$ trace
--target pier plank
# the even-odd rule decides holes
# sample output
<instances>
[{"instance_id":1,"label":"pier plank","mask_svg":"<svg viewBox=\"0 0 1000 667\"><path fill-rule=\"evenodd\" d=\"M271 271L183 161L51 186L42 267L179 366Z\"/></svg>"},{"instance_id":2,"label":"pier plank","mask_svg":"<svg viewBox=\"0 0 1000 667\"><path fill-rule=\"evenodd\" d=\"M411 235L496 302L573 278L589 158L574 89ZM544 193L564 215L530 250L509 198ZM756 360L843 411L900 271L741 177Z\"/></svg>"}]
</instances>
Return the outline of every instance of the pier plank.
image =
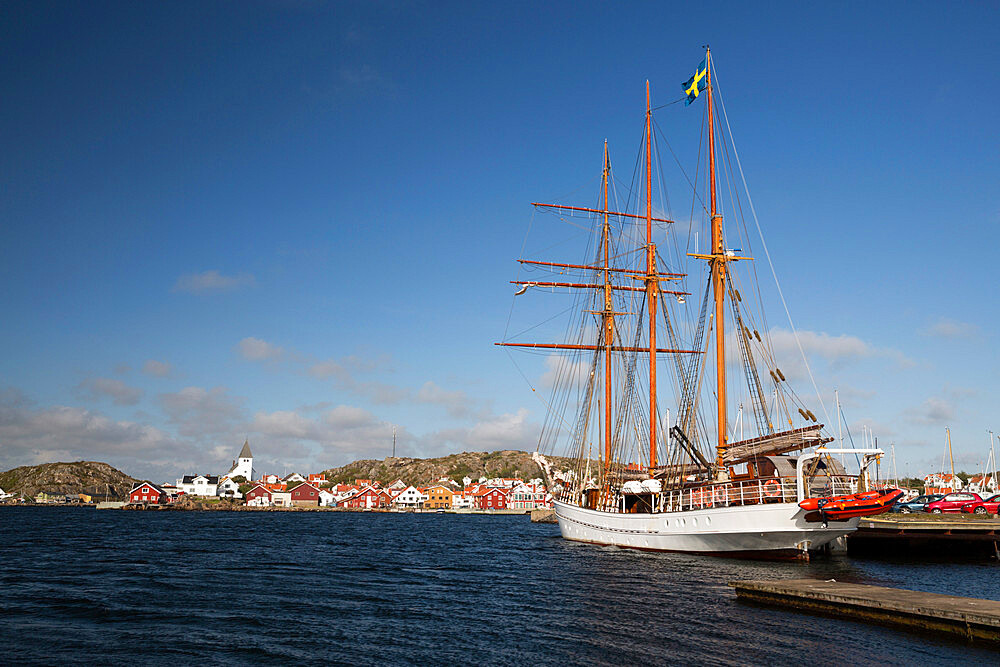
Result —
<instances>
[{"instance_id":1,"label":"pier plank","mask_svg":"<svg viewBox=\"0 0 1000 667\"><path fill-rule=\"evenodd\" d=\"M929 630L968 640L1000 646L1000 601L962 597L868 585L810 579L768 581L735 581L730 583L739 599L765 605L778 606L844 618L924 631Z\"/></svg>"}]
</instances>

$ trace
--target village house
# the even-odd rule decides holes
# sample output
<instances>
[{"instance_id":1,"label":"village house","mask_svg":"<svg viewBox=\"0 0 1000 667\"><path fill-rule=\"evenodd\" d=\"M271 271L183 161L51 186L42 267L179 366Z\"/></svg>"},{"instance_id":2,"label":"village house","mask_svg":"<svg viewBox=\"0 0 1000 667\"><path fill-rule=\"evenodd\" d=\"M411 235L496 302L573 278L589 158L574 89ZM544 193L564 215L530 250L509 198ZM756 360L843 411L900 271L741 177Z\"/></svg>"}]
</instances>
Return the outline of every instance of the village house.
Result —
<instances>
[{"instance_id":1,"label":"village house","mask_svg":"<svg viewBox=\"0 0 1000 667\"><path fill-rule=\"evenodd\" d=\"M396 479L392 484L385 488L390 491L401 491L410 486L400 479Z\"/></svg>"},{"instance_id":2,"label":"village house","mask_svg":"<svg viewBox=\"0 0 1000 667\"><path fill-rule=\"evenodd\" d=\"M295 482L307 482L306 478L296 472L287 475L281 480L287 484Z\"/></svg>"},{"instance_id":3,"label":"village house","mask_svg":"<svg viewBox=\"0 0 1000 667\"><path fill-rule=\"evenodd\" d=\"M498 510L507 508L508 497L507 493L502 488L482 488L473 495L473 508L481 510Z\"/></svg>"},{"instance_id":4,"label":"village house","mask_svg":"<svg viewBox=\"0 0 1000 667\"><path fill-rule=\"evenodd\" d=\"M319 489L311 484L307 482L297 486L290 490L290 499L293 506L298 506L305 507L310 506L315 507L319 505Z\"/></svg>"},{"instance_id":5,"label":"village house","mask_svg":"<svg viewBox=\"0 0 1000 667\"><path fill-rule=\"evenodd\" d=\"M990 474L978 474L970 477L966 488L967 491L980 494L985 496L994 494L998 492L998 486L996 478Z\"/></svg>"},{"instance_id":6,"label":"village house","mask_svg":"<svg viewBox=\"0 0 1000 667\"><path fill-rule=\"evenodd\" d=\"M274 474L266 474L262 476L260 481L266 484L277 484L281 483L281 479L278 475Z\"/></svg>"},{"instance_id":7,"label":"village house","mask_svg":"<svg viewBox=\"0 0 1000 667\"><path fill-rule=\"evenodd\" d=\"M273 506L278 507L292 507L291 494L289 491L272 491L271 493Z\"/></svg>"},{"instance_id":8,"label":"village house","mask_svg":"<svg viewBox=\"0 0 1000 667\"><path fill-rule=\"evenodd\" d=\"M251 506L271 506L273 503L272 491L263 484L257 483L246 493L246 505Z\"/></svg>"},{"instance_id":9,"label":"village house","mask_svg":"<svg viewBox=\"0 0 1000 667\"><path fill-rule=\"evenodd\" d=\"M384 507L388 507L392 499L388 492L371 486L368 486L363 489L356 491L343 500L338 503L338 506L353 509L372 509Z\"/></svg>"},{"instance_id":10,"label":"village house","mask_svg":"<svg viewBox=\"0 0 1000 667\"><path fill-rule=\"evenodd\" d=\"M176 481L176 485L185 495L200 496L209 496L213 497L218 495L218 491L219 477L211 475L187 475Z\"/></svg>"},{"instance_id":11,"label":"village house","mask_svg":"<svg viewBox=\"0 0 1000 667\"><path fill-rule=\"evenodd\" d=\"M239 490L240 484L231 478L229 477L222 477L219 483L217 494L221 497L234 498L238 499L243 497Z\"/></svg>"},{"instance_id":12,"label":"village house","mask_svg":"<svg viewBox=\"0 0 1000 667\"><path fill-rule=\"evenodd\" d=\"M923 478L926 494L946 494L962 490L963 484L960 478L955 475L948 473L933 473Z\"/></svg>"},{"instance_id":13,"label":"village house","mask_svg":"<svg viewBox=\"0 0 1000 667\"><path fill-rule=\"evenodd\" d=\"M522 483L510 491L508 509L518 509L529 510L546 507L546 494L544 486L538 486L528 483Z\"/></svg>"},{"instance_id":14,"label":"village house","mask_svg":"<svg viewBox=\"0 0 1000 667\"><path fill-rule=\"evenodd\" d=\"M134 487L129 493L129 503L154 504L159 504L166 501L166 494L162 488L150 482L142 482Z\"/></svg>"},{"instance_id":15,"label":"village house","mask_svg":"<svg viewBox=\"0 0 1000 667\"><path fill-rule=\"evenodd\" d=\"M452 509L452 499L455 494L449 486L442 484L432 486L428 487L425 491L426 499L423 504L424 508L429 509Z\"/></svg>"},{"instance_id":16,"label":"village house","mask_svg":"<svg viewBox=\"0 0 1000 667\"><path fill-rule=\"evenodd\" d=\"M421 507L424 501L425 497L419 490L412 486L408 486L401 490L395 490L395 494L392 499L392 506L400 508L408 508L412 509Z\"/></svg>"},{"instance_id":17,"label":"village house","mask_svg":"<svg viewBox=\"0 0 1000 667\"><path fill-rule=\"evenodd\" d=\"M328 507L335 506L335 495L328 489L320 489L319 496L319 505L324 507Z\"/></svg>"},{"instance_id":18,"label":"village house","mask_svg":"<svg viewBox=\"0 0 1000 667\"><path fill-rule=\"evenodd\" d=\"M318 488L323 484L325 484L327 481L326 477L324 473L314 473L308 475L307 482Z\"/></svg>"}]
</instances>

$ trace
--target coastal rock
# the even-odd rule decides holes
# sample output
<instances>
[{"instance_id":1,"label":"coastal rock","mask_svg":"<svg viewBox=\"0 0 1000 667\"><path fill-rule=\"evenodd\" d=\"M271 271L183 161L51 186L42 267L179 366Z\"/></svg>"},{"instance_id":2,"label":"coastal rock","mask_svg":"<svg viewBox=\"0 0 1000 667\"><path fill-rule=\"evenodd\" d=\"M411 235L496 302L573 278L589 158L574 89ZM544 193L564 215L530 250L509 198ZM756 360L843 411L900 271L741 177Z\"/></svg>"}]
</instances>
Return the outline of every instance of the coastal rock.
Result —
<instances>
[{"instance_id":1,"label":"coastal rock","mask_svg":"<svg viewBox=\"0 0 1000 667\"><path fill-rule=\"evenodd\" d=\"M514 450L503 450L492 452L464 452L441 457L424 459L404 457L388 457L382 460L359 460L340 467L324 470L327 480L333 483L353 483L355 479L370 479L386 484L401 479L410 484L421 486L432 483L442 478L454 479L460 484L462 479L467 476L474 480L484 477L529 478L542 477L542 473L529 452ZM572 463L567 459L556 457L547 457L556 468L572 468Z\"/></svg>"},{"instance_id":2,"label":"coastal rock","mask_svg":"<svg viewBox=\"0 0 1000 667\"><path fill-rule=\"evenodd\" d=\"M57 495L74 495L82 493L103 499L107 495L111 498L124 498L138 481L106 463L89 461L48 463L34 466L23 466L0 473L0 486L5 492L31 499L41 492Z\"/></svg>"}]
</instances>

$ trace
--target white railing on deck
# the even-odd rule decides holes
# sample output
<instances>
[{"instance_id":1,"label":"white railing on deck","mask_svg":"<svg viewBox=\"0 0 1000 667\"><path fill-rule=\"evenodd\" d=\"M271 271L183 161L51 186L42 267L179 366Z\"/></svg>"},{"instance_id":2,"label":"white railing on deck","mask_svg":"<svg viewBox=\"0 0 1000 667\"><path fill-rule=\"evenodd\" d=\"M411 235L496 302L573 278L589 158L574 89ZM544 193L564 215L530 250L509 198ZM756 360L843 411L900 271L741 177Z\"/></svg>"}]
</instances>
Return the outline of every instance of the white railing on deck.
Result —
<instances>
[{"instance_id":1,"label":"white railing on deck","mask_svg":"<svg viewBox=\"0 0 1000 667\"><path fill-rule=\"evenodd\" d=\"M680 490L663 491L660 495L656 512L673 512L712 508L777 503L798 503L796 477L784 477L712 484ZM828 497L855 493L857 489L857 478L853 476L836 476L807 484L806 497ZM604 496L601 510L625 512L622 494ZM573 493L560 494L561 498L569 500Z\"/></svg>"}]
</instances>

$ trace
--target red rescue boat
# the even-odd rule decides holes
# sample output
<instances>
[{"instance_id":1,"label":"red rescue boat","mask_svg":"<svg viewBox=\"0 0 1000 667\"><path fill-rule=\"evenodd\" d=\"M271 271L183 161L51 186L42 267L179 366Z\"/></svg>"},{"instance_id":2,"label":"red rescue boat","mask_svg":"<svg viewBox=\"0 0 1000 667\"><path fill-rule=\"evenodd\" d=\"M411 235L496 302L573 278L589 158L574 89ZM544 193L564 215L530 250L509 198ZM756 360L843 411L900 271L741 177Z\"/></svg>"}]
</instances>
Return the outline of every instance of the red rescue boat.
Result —
<instances>
[{"instance_id":1,"label":"red rescue boat","mask_svg":"<svg viewBox=\"0 0 1000 667\"><path fill-rule=\"evenodd\" d=\"M904 495L903 491L893 488L889 488L848 495L806 499L799 503L799 507L810 512L805 520L843 520L858 517L879 515L889 511L897 499Z\"/></svg>"}]
</instances>

